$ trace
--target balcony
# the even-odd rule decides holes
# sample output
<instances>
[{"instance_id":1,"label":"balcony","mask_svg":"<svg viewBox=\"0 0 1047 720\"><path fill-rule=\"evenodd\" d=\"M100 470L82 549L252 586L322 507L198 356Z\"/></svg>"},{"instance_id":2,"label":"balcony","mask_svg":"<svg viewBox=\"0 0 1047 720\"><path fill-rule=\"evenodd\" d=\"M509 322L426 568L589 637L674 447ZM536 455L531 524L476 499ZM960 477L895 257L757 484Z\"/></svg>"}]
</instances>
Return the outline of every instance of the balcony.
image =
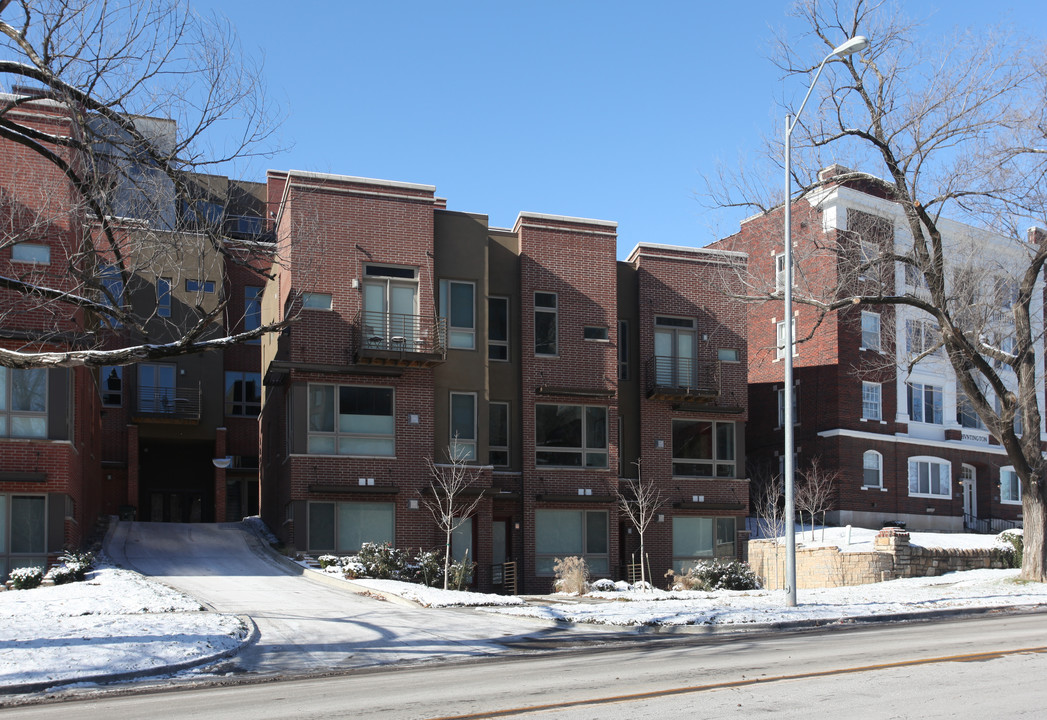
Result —
<instances>
[{"instance_id":1,"label":"balcony","mask_svg":"<svg viewBox=\"0 0 1047 720\"><path fill-rule=\"evenodd\" d=\"M428 318L417 315L397 314L362 310L357 316L353 324L355 356L356 362L361 364L388 365L406 367L429 367L442 363L446 357L446 333L444 318Z\"/></svg>"},{"instance_id":2,"label":"balcony","mask_svg":"<svg viewBox=\"0 0 1047 720\"><path fill-rule=\"evenodd\" d=\"M135 421L192 423L199 422L201 415L202 393L201 388L175 388L167 386L138 386L137 391L137 399L135 417Z\"/></svg>"},{"instance_id":3,"label":"balcony","mask_svg":"<svg viewBox=\"0 0 1047 720\"><path fill-rule=\"evenodd\" d=\"M654 356L648 361L645 369L648 398L696 402L710 402L720 397L721 385L720 361L700 361L690 358L671 356Z\"/></svg>"}]
</instances>

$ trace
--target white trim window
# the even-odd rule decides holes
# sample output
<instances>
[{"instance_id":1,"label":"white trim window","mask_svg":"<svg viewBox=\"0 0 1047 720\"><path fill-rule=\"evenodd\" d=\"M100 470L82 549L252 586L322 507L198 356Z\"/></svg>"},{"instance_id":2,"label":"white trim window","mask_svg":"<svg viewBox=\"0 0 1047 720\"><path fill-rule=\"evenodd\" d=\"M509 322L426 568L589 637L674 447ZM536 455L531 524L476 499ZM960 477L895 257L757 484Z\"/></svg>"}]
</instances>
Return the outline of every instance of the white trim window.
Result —
<instances>
[{"instance_id":1,"label":"white trim window","mask_svg":"<svg viewBox=\"0 0 1047 720\"><path fill-rule=\"evenodd\" d=\"M941 332L937 324L930 320L924 319L906 319L906 345L907 353L914 356L923 354L933 350L939 350Z\"/></svg>"},{"instance_id":2,"label":"white trim window","mask_svg":"<svg viewBox=\"0 0 1047 720\"><path fill-rule=\"evenodd\" d=\"M535 354L541 356L558 356L558 295L552 292L535 291L534 296L534 328Z\"/></svg>"},{"instance_id":3,"label":"white trim window","mask_svg":"<svg viewBox=\"0 0 1047 720\"><path fill-rule=\"evenodd\" d=\"M535 404L535 424L536 466L547 466L599 468L608 468L608 443L607 408L602 406Z\"/></svg>"},{"instance_id":4,"label":"white trim window","mask_svg":"<svg viewBox=\"0 0 1047 720\"><path fill-rule=\"evenodd\" d=\"M448 328L448 348L470 350L475 349L475 283L469 281L445 280L440 280L440 316L446 319Z\"/></svg>"},{"instance_id":5,"label":"white trim window","mask_svg":"<svg viewBox=\"0 0 1047 720\"><path fill-rule=\"evenodd\" d=\"M47 370L42 368L22 369L7 368L0 366L0 437L29 438L47 438Z\"/></svg>"},{"instance_id":6,"label":"white trim window","mask_svg":"<svg viewBox=\"0 0 1047 720\"><path fill-rule=\"evenodd\" d=\"M862 332L861 345L861 349L880 352L881 348L881 319L878 313L863 311L861 314L861 328Z\"/></svg>"},{"instance_id":7,"label":"white trim window","mask_svg":"<svg viewBox=\"0 0 1047 720\"><path fill-rule=\"evenodd\" d=\"M915 456L908 459L908 476L909 496L914 497L943 498L951 498L951 463L940 458L927 456Z\"/></svg>"},{"instance_id":8,"label":"white trim window","mask_svg":"<svg viewBox=\"0 0 1047 720\"><path fill-rule=\"evenodd\" d=\"M786 342L785 335L785 321L777 321L776 330L776 360L784 359L785 355L785 346ZM792 353L794 357L798 356L797 339L797 327L796 318L793 316L792 325L792 339L793 351Z\"/></svg>"},{"instance_id":9,"label":"white trim window","mask_svg":"<svg viewBox=\"0 0 1047 720\"><path fill-rule=\"evenodd\" d=\"M779 292L784 291L786 283L786 274L785 253L780 253L775 256L775 290Z\"/></svg>"},{"instance_id":10,"label":"white trim window","mask_svg":"<svg viewBox=\"0 0 1047 720\"><path fill-rule=\"evenodd\" d=\"M310 384L308 388L308 439L307 452L313 454L395 457L394 389L385 387Z\"/></svg>"},{"instance_id":11,"label":"white trim window","mask_svg":"<svg viewBox=\"0 0 1047 720\"><path fill-rule=\"evenodd\" d=\"M910 421L939 425L943 425L943 387L916 382L906 383L907 391L907 399Z\"/></svg>"},{"instance_id":12,"label":"white trim window","mask_svg":"<svg viewBox=\"0 0 1047 720\"><path fill-rule=\"evenodd\" d=\"M1019 477L1011 465L1000 469L1000 500L1002 504L1013 504L1020 505L1022 502L1022 490Z\"/></svg>"},{"instance_id":13,"label":"white trim window","mask_svg":"<svg viewBox=\"0 0 1047 720\"><path fill-rule=\"evenodd\" d=\"M716 422L705 420L692 420L674 419L672 423L672 476L685 477L710 477L731 478L736 477L735 422Z\"/></svg>"},{"instance_id":14,"label":"white trim window","mask_svg":"<svg viewBox=\"0 0 1047 720\"><path fill-rule=\"evenodd\" d=\"M863 381L862 386L862 418L866 420L872 420L877 421L882 420L882 387L880 383Z\"/></svg>"},{"instance_id":15,"label":"white trim window","mask_svg":"<svg viewBox=\"0 0 1047 720\"><path fill-rule=\"evenodd\" d=\"M449 394L449 450L452 462L475 461L477 456L476 393L453 392Z\"/></svg>"},{"instance_id":16,"label":"white trim window","mask_svg":"<svg viewBox=\"0 0 1047 720\"><path fill-rule=\"evenodd\" d=\"M864 452L863 457L863 487L870 488L882 488L883 484L883 462L881 453L874 450L869 450Z\"/></svg>"}]
</instances>

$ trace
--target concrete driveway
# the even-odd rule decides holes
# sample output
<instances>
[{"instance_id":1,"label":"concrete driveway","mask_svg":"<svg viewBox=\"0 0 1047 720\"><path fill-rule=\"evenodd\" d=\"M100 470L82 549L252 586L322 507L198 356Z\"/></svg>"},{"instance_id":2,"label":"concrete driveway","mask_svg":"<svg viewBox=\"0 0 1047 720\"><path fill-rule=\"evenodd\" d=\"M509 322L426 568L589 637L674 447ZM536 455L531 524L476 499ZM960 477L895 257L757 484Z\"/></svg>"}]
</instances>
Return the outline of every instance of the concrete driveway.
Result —
<instances>
[{"instance_id":1,"label":"concrete driveway","mask_svg":"<svg viewBox=\"0 0 1047 720\"><path fill-rule=\"evenodd\" d=\"M521 642L536 641L543 645L566 630L554 626L462 609L430 609L406 607L312 579L274 557L259 538L239 524L189 524L121 522L109 536L106 551L114 562L152 577L189 594L219 612L249 615L259 628L260 639L222 667L226 672L277 675L323 672L371 666L502 653Z\"/></svg>"}]
</instances>

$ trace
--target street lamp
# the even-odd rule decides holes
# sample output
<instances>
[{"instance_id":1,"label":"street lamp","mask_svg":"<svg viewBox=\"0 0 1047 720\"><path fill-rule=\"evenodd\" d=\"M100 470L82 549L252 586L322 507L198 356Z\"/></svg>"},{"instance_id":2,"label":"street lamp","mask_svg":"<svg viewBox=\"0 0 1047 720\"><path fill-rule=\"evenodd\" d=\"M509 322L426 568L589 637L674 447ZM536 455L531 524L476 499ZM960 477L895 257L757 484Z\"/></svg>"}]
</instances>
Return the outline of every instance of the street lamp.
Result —
<instances>
[{"instance_id":1,"label":"street lamp","mask_svg":"<svg viewBox=\"0 0 1047 720\"><path fill-rule=\"evenodd\" d=\"M784 408L784 446L786 545L786 579L787 605L793 608L797 604L796 589L795 506L794 488L795 484L793 396L793 346L794 342L792 301L793 271L791 228L791 135L826 63L834 57L845 57L863 50L869 45L867 38L859 35L849 39L834 49L822 60L804 98L795 115L787 114L785 120L784 154L785 158L784 245L784 386L783 400Z\"/></svg>"}]
</instances>

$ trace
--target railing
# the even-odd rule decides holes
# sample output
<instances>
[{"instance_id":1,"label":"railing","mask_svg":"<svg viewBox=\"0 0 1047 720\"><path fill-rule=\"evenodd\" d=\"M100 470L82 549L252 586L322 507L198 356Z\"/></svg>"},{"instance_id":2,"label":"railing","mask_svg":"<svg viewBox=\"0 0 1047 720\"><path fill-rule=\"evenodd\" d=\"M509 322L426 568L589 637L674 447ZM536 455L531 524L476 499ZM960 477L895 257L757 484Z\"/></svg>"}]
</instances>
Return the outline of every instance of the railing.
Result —
<instances>
[{"instance_id":1,"label":"railing","mask_svg":"<svg viewBox=\"0 0 1047 720\"><path fill-rule=\"evenodd\" d=\"M433 318L416 315L399 314L370 311L362 311L357 316L354 326L354 342L358 353L365 354L378 352L387 353L441 355L445 353L446 341L445 323L443 318Z\"/></svg>"},{"instance_id":2,"label":"railing","mask_svg":"<svg viewBox=\"0 0 1047 720\"><path fill-rule=\"evenodd\" d=\"M964 529L969 532L983 534L998 534L1005 530L1018 528L1022 527L1022 523L1014 521L998 518L977 518L965 512L964 517Z\"/></svg>"},{"instance_id":3,"label":"railing","mask_svg":"<svg viewBox=\"0 0 1047 720\"><path fill-rule=\"evenodd\" d=\"M199 420L201 414L202 394L200 387L194 388L175 388L167 386L137 386L137 415L159 418Z\"/></svg>"},{"instance_id":4,"label":"railing","mask_svg":"<svg viewBox=\"0 0 1047 720\"><path fill-rule=\"evenodd\" d=\"M720 393L721 382L720 361L701 361L691 358L672 356L653 356L646 365L647 387L649 395L667 391L671 394L676 395L708 397L717 397Z\"/></svg>"}]
</instances>

